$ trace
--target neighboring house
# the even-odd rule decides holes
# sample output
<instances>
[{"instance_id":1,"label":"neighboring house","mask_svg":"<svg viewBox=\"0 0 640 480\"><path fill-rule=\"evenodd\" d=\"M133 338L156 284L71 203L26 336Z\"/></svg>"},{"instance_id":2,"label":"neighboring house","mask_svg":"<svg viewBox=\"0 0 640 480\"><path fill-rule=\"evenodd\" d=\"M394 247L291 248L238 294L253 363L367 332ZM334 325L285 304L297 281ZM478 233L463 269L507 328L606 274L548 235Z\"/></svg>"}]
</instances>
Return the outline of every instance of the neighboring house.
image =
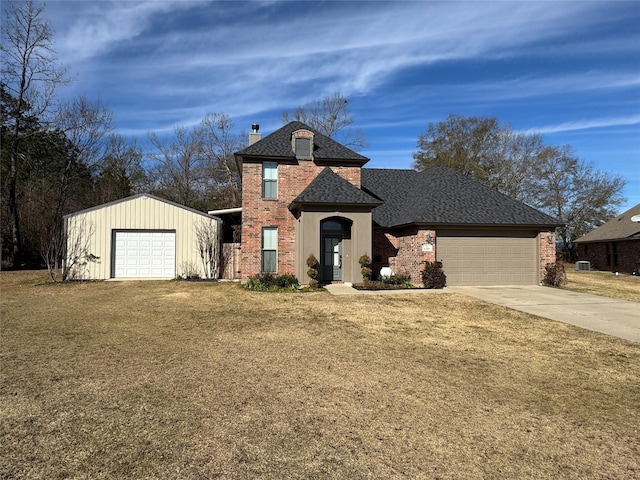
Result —
<instances>
[{"instance_id":1,"label":"neighboring house","mask_svg":"<svg viewBox=\"0 0 640 480\"><path fill-rule=\"evenodd\" d=\"M168 278L197 275L202 278L206 275L198 243L208 236L212 240L217 256L213 263L219 264L219 220L203 213L148 194L139 194L67 215L65 219L67 242L67 265L74 264L75 276L83 279ZM99 258L95 261L88 261L88 254ZM218 265L212 265L216 270Z\"/></svg>"},{"instance_id":2,"label":"neighboring house","mask_svg":"<svg viewBox=\"0 0 640 480\"><path fill-rule=\"evenodd\" d=\"M579 260L590 262L593 269L640 274L640 218L631 218L640 216L640 203L625 212L597 228L575 241Z\"/></svg>"},{"instance_id":3,"label":"neighboring house","mask_svg":"<svg viewBox=\"0 0 640 480\"><path fill-rule=\"evenodd\" d=\"M421 284L421 270L425 261L442 260L448 285L539 284L546 264L555 262L555 228L561 224L555 219L445 167L434 167L424 171L363 169L369 159L351 150L300 122L292 122L262 139L255 128L250 137L250 146L236 153L243 166L241 277L245 280L260 272L293 273L303 284L308 281L306 260L311 253L319 259L321 282L362 282L358 258L367 252L373 260L375 274L386 265L396 274L409 274L414 283Z\"/></svg>"}]
</instances>

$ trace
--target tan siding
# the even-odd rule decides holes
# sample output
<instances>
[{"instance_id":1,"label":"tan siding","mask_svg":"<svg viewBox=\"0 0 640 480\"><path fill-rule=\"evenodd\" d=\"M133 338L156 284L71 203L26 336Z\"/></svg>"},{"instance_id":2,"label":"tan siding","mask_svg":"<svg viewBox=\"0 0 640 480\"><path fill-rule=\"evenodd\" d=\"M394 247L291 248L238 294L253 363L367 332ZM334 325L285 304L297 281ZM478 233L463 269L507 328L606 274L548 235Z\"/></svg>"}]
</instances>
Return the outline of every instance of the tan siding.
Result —
<instances>
[{"instance_id":1,"label":"tan siding","mask_svg":"<svg viewBox=\"0 0 640 480\"><path fill-rule=\"evenodd\" d=\"M112 234L113 230L176 230L176 276L183 273L183 266L187 263L191 263L203 274L201 260L197 251L196 237L194 231L197 224L203 220L207 221L208 217L150 197L138 197L72 215L66 219L69 230L69 241L73 241L80 226L85 225L85 230L91 227L93 232L86 244L87 252L100 257L98 262L88 264L84 278L106 279L111 277Z\"/></svg>"}]
</instances>

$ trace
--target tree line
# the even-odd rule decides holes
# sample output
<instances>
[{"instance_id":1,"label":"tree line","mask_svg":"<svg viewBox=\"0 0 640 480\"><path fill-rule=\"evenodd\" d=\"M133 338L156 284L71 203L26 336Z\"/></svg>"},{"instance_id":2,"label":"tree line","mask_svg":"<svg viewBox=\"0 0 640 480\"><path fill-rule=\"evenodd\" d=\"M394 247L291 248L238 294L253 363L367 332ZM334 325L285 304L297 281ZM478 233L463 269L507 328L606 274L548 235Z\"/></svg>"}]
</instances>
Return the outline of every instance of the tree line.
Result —
<instances>
[{"instance_id":1,"label":"tree line","mask_svg":"<svg viewBox=\"0 0 640 480\"><path fill-rule=\"evenodd\" d=\"M109 108L84 97L61 103L57 96L57 89L70 81L65 68L58 65L53 46L53 33L44 15L44 6L29 1L8 3L2 25L2 77L0 81L0 177L2 264L16 267L49 263L64 252L63 215L141 192L156 194L174 202L200 210L241 206L241 168L232 154L246 146L246 132L237 133L232 119L224 113L208 113L196 126L176 126L171 135L147 134L151 150L145 151L135 142L115 133L113 115ZM435 164L443 164L545 212L566 223L559 230L568 260L572 254L571 245L576 238L611 218L624 200L621 193L625 181L621 177L598 171L575 156L569 146L546 146L541 135L517 132L494 119L451 115L442 122L429 124L426 132L418 137L414 168L421 170ZM346 97L336 93L298 107L293 113L283 112L282 121L299 120L355 150L368 146L369 142L361 130L355 127Z\"/></svg>"},{"instance_id":2,"label":"tree line","mask_svg":"<svg viewBox=\"0 0 640 480\"><path fill-rule=\"evenodd\" d=\"M58 88L70 82L66 69L58 64L55 54L53 32L44 14L44 6L29 0L23 2L8 2L2 24L2 76L0 80L0 237L2 244L2 265L16 267L46 263L64 250L64 234L63 215L140 192L152 193L184 205L201 210L240 206L240 170L232 153L244 146L246 135L236 133L233 121L224 113L209 113L194 127L176 127L171 135L165 138L151 132L148 136L152 149L146 152L135 142L115 133L113 115L109 108L85 97L63 102L58 98Z\"/></svg>"}]
</instances>

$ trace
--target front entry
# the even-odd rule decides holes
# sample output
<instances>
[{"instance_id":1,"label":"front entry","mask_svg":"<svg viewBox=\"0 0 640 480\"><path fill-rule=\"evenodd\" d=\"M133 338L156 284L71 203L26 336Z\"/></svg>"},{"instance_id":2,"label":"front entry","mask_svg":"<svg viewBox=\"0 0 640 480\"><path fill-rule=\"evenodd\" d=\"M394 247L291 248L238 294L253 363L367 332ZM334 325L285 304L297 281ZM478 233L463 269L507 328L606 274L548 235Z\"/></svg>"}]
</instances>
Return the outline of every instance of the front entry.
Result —
<instances>
[{"instance_id":1,"label":"front entry","mask_svg":"<svg viewBox=\"0 0 640 480\"><path fill-rule=\"evenodd\" d=\"M343 269L343 246L344 240L350 238L350 224L347 224L348 220L337 217L332 217L321 222L321 255L320 262L322 266L321 281L326 283L333 282L340 282L344 280Z\"/></svg>"},{"instance_id":2,"label":"front entry","mask_svg":"<svg viewBox=\"0 0 640 480\"><path fill-rule=\"evenodd\" d=\"M323 235L323 257L322 261L323 269L322 279L327 282L336 281L342 281L342 235Z\"/></svg>"}]
</instances>

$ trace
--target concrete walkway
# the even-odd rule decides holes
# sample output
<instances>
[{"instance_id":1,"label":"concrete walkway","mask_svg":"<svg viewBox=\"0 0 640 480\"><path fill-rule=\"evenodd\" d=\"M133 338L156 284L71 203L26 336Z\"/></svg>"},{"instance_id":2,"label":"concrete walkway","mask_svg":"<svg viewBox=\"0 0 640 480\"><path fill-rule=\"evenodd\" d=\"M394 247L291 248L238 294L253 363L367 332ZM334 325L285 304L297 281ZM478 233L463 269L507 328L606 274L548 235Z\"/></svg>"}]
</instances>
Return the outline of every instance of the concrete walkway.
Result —
<instances>
[{"instance_id":1,"label":"concrete walkway","mask_svg":"<svg viewBox=\"0 0 640 480\"><path fill-rule=\"evenodd\" d=\"M562 322L640 343L640 303L621 300L541 286L471 286L449 287L439 290L413 289L384 291L358 291L347 285L335 284L324 287L334 295L369 295L461 293L491 303L503 306L549 319Z\"/></svg>"}]
</instances>

